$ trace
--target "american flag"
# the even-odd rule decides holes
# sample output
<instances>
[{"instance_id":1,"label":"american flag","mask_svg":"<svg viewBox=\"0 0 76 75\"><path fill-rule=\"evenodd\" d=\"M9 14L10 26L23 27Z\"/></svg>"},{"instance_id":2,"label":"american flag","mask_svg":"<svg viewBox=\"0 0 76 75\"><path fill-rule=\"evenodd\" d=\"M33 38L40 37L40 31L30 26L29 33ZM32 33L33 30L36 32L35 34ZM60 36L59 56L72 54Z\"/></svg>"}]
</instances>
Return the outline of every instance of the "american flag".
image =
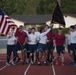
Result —
<instances>
[{"instance_id":1,"label":"american flag","mask_svg":"<svg viewBox=\"0 0 76 75\"><path fill-rule=\"evenodd\" d=\"M4 11L0 8L0 33L6 35L8 34L11 29L11 28L15 28L15 32L17 28L17 26L12 20L9 16L6 15Z\"/></svg>"}]
</instances>

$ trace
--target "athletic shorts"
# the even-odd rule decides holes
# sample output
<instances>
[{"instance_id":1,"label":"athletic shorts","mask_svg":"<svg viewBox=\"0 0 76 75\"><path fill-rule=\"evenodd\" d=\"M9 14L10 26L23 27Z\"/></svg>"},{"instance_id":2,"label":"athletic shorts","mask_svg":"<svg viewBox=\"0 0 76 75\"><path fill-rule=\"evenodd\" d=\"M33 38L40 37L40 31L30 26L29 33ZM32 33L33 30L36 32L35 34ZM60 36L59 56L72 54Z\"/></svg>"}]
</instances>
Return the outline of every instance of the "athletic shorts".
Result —
<instances>
[{"instance_id":1,"label":"athletic shorts","mask_svg":"<svg viewBox=\"0 0 76 75\"><path fill-rule=\"evenodd\" d=\"M23 51L27 50L27 44L23 46L24 45L18 42L16 46L17 48L17 52L19 50Z\"/></svg>"},{"instance_id":2,"label":"athletic shorts","mask_svg":"<svg viewBox=\"0 0 76 75\"><path fill-rule=\"evenodd\" d=\"M72 44L71 42L70 47L70 49L76 51L76 44Z\"/></svg>"},{"instance_id":3,"label":"athletic shorts","mask_svg":"<svg viewBox=\"0 0 76 75\"><path fill-rule=\"evenodd\" d=\"M29 49L30 53L33 53L37 50L36 45L30 45L29 43Z\"/></svg>"},{"instance_id":4,"label":"athletic shorts","mask_svg":"<svg viewBox=\"0 0 76 75\"><path fill-rule=\"evenodd\" d=\"M43 44L39 43L37 50L39 51L43 51L48 50L47 44Z\"/></svg>"},{"instance_id":5,"label":"athletic shorts","mask_svg":"<svg viewBox=\"0 0 76 75\"><path fill-rule=\"evenodd\" d=\"M53 42L48 42L47 45L49 51L52 50L53 52L54 48Z\"/></svg>"},{"instance_id":6,"label":"athletic shorts","mask_svg":"<svg viewBox=\"0 0 76 75\"><path fill-rule=\"evenodd\" d=\"M57 53L60 55L60 53L64 54L65 49L63 45L61 46L56 46Z\"/></svg>"}]
</instances>

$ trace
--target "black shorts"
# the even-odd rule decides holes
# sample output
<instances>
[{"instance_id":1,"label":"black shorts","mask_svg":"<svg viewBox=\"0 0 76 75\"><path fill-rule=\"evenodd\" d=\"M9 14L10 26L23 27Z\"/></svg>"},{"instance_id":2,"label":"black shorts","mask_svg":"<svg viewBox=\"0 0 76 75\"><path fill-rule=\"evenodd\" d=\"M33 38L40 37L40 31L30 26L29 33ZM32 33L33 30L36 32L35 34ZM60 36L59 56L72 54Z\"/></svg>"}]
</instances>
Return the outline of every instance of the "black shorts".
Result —
<instances>
[{"instance_id":1,"label":"black shorts","mask_svg":"<svg viewBox=\"0 0 76 75\"><path fill-rule=\"evenodd\" d=\"M29 45L29 49L30 53L34 53L35 52L37 48L36 49L36 45Z\"/></svg>"},{"instance_id":2,"label":"black shorts","mask_svg":"<svg viewBox=\"0 0 76 75\"><path fill-rule=\"evenodd\" d=\"M18 42L16 46L18 52L18 50L24 51L28 49L26 48L27 46L26 45L22 46L24 45Z\"/></svg>"},{"instance_id":3,"label":"black shorts","mask_svg":"<svg viewBox=\"0 0 76 75\"><path fill-rule=\"evenodd\" d=\"M61 46L56 46L57 53L60 55L60 53L64 54L65 49L63 45Z\"/></svg>"},{"instance_id":4,"label":"black shorts","mask_svg":"<svg viewBox=\"0 0 76 75\"><path fill-rule=\"evenodd\" d=\"M74 51L76 51L76 43L74 44L71 43L70 45L70 49Z\"/></svg>"},{"instance_id":5,"label":"black shorts","mask_svg":"<svg viewBox=\"0 0 76 75\"><path fill-rule=\"evenodd\" d=\"M47 45L49 51L52 50L53 52L54 48L53 42L48 42Z\"/></svg>"}]
</instances>

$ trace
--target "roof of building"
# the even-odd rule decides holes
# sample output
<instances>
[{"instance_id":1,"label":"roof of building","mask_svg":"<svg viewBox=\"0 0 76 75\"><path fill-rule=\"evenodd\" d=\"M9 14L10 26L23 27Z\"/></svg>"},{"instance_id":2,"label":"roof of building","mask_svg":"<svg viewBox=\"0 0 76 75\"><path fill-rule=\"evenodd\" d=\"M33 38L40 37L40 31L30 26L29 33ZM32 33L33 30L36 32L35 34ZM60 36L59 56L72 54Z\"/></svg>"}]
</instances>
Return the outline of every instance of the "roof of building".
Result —
<instances>
[{"instance_id":1,"label":"roof of building","mask_svg":"<svg viewBox=\"0 0 76 75\"><path fill-rule=\"evenodd\" d=\"M10 17L17 20L24 22L26 24L32 24L30 25L35 24L45 24L46 22L51 20L52 16L53 15L50 14L46 15L14 15L16 16L11 15ZM68 16L70 16L76 18L76 14L67 14L63 15L67 17Z\"/></svg>"},{"instance_id":2,"label":"roof of building","mask_svg":"<svg viewBox=\"0 0 76 75\"><path fill-rule=\"evenodd\" d=\"M17 15L13 16L14 15L10 16L11 18L21 21L26 23L24 24L44 24L48 21L51 20L51 15L27 15L29 16L23 15Z\"/></svg>"}]
</instances>

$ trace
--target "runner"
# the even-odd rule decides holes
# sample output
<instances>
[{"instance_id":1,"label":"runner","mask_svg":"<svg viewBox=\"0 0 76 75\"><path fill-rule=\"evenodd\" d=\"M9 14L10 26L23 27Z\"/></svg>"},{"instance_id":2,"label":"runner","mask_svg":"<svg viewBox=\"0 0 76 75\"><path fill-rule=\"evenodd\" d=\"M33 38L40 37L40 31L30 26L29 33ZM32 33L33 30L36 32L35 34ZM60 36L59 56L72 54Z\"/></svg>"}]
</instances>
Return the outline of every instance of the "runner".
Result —
<instances>
[{"instance_id":1,"label":"runner","mask_svg":"<svg viewBox=\"0 0 76 75\"><path fill-rule=\"evenodd\" d=\"M54 40L55 34L52 30L51 28L51 31L47 34L48 40L48 45L47 43L49 52L48 55L48 61L51 63L53 63L54 59L53 50L54 52Z\"/></svg>"},{"instance_id":2,"label":"runner","mask_svg":"<svg viewBox=\"0 0 76 75\"><path fill-rule=\"evenodd\" d=\"M23 31L24 28L21 24L19 27L18 33L17 31L15 35L18 39L17 46L17 50L21 50L22 58L23 62L23 66L25 64L26 52L26 45L28 38L27 33Z\"/></svg>"},{"instance_id":3,"label":"runner","mask_svg":"<svg viewBox=\"0 0 76 75\"><path fill-rule=\"evenodd\" d=\"M41 60L43 55L44 57L44 64L47 65L47 57L48 53L47 42L47 38L46 34L52 29L50 28L46 31L45 32L45 28L42 28L40 32L42 32L40 34L40 38L38 48L37 49L39 53L39 56L38 65L41 65Z\"/></svg>"},{"instance_id":4,"label":"runner","mask_svg":"<svg viewBox=\"0 0 76 75\"><path fill-rule=\"evenodd\" d=\"M8 40L7 45L7 58L6 65L9 66L10 66L10 60L11 54L13 51L13 58L12 65L15 65L16 55L17 57L17 52L16 47L17 39L14 35L14 30L12 28L11 30L8 34L7 36Z\"/></svg>"},{"instance_id":5,"label":"runner","mask_svg":"<svg viewBox=\"0 0 76 75\"><path fill-rule=\"evenodd\" d=\"M74 26L70 26L71 34L70 35L71 41L71 45L70 46L71 50L70 54L71 58L75 61L71 63L73 64L72 65L76 66L76 52L75 54L76 50L76 27Z\"/></svg>"},{"instance_id":6,"label":"runner","mask_svg":"<svg viewBox=\"0 0 76 75\"><path fill-rule=\"evenodd\" d=\"M64 49L65 40L65 36L62 32L62 28L59 28L58 30L58 34L55 35L55 41L56 45L57 55L56 65L60 64L59 63L59 58L61 53L61 58L62 62L61 65L64 66L65 65L64 62L64 51L65 47Z\"/></svg>"},{"instance_id":7,"label":"runner","mask_svg":"<svg viewBox=\"0 0 76 75\"><path fill-rule=\"evenodd\" d=\"M36 51L37 47L36 49L37 39L37 35L35 33L35 28L32 28L31 30L31 34L28 34L29 43L28 41L30 53L30 58L31 64L34 64L36 60Z\"/></svg>"}]
</instances>

